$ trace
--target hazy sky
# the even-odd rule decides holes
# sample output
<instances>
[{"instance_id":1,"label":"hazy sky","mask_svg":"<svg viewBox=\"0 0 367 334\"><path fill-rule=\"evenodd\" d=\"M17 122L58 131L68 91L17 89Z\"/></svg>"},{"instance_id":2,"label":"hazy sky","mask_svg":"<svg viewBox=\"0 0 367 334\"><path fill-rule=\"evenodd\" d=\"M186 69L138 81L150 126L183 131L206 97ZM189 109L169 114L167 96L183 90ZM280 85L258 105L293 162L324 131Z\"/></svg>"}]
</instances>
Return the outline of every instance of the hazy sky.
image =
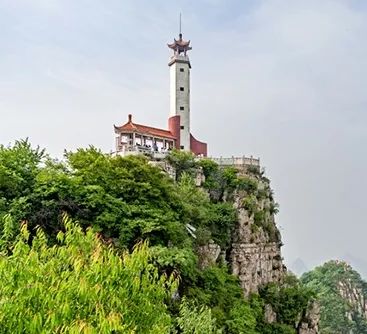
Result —
<instances>
[{"instance_id":1,"label":"hazy sky","mask_svg":"<svg viewBox=\"0 0 367 334\"><path fill-rule=\"evenodd\" d=\"M367 0L208 0L200 1L76 0L0 0L0 143L7 144L17 139L29 137L32 143L45 147L51 155L61 156L64 149L74 149L92 144L106 151L113 149L113 124L123 124L131 112L137 122L166 127L169 109L169 75L167 63L170 52L166 46L178 34L178 13L182 11L184 38L191 39L193 48L190 54L192 66L192 95L191 116L194 135L200 140L208 141L210 153L215 156L250 155L259 156L271 180L281 209L277 219L285 244L283 251L288 264L300 256L310 268L328 259L349 255L365 259L366 238L367 140Z\"/></svg>"}]
</instances>

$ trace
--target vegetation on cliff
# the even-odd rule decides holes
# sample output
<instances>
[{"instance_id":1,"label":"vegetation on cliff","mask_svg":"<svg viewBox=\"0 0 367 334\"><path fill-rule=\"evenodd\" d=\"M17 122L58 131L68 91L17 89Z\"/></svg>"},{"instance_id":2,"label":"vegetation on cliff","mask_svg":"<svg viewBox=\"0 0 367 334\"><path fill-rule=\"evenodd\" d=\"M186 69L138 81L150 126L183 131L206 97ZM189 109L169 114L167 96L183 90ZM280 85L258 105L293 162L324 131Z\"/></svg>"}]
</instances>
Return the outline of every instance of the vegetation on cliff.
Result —
<instances>
[{"instance_id":1,"label":"vegetation on cliff","mask_svg":"<svg viewBox=\"0 0 367 334\"><path fill-rule=\"evenodd\" d=\"M248 175L239 175L234 168L221 169L210 160L197 161L189 153L175 152L169 157L170 163L177 168L176 181L142 157L131 156L126 158L108 156L93 147L65 153L63 162L51 159L39 148L34 149L27 141L18 141L11 147L0 147L0 274L1 308L0 326L8 333L26 332L33 333L52 331L63 333L83 332L88 333L132 332L153 333L293 333L296 316L304 312L310 294L295 280L283 283L286 285L264 287L260 294L244 298L237 278L231 274L226 255L221 256L217 262L203 268L199 264L198 248L212 240L225 251L230 249L237 218L233 203L237 191L243 192L248 200L240 204L255 212L264 211L256 220L259 227L273 234L274 240L279 238L269 218L269 212L277 209L270 200L267 207L251 206L251 202L264 197L264 189L259 186L258 178L265 179L257 170L249 171ZM265 323L264 307L268 304L279 311L277 323ZM206 175L203 187L196 187L194 180L198 168ZM19 314L24 315L24 320L15 325Z\"/></svg>"},{"instance_id":2,"label":"vegetation on cliff","mask_svg":"<svg viewBox=\"0 0 367 334\"><path fill-rule=\"evenodd\" d=\"M367 334L367 282L363 281L359 274L346 263L341 261L330 261L301 276L302 282L308 287L317 292L319 302L321 307L320 330L320 334Z\"/></svg>"}]
</instances>

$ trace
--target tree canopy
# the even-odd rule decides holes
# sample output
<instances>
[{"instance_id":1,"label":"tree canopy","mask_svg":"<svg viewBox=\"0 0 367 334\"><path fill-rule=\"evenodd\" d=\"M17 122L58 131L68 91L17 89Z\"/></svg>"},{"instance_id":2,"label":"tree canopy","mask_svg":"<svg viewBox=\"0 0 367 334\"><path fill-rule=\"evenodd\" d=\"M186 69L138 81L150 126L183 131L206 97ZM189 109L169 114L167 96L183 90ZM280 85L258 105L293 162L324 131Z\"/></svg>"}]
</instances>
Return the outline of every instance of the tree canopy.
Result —
<instances>
[{"instance_id":1,"label":"tree canopy","mask_svg":"<svg viewBox=\"0 0 367 334\"><path fill-rule=\"evenodd\" d=\"M93 147L65 153L62 161L53 159L42 149L33 147L25 140L8 147L0 146L0 325L3 333L176 333L241 333L256 334L269 332L288 334L295 330L290 324L305 305L307 297L298 282L289 288L268 287L265 293L245 299L237 278L232 275L225 260L204 268L199 267L198 247L214 242L225 251L230 249L232 235L237 222L237 215L233 203L233 196L237 190L247 193L246 205L260 216L252 202L264 196L264 191L252 177L240 176L234 168L222 168L208 159L196 160L190 153L174 152L167 159L177 170L175 181L142 156L112 157ZM272 303L279 311L281 324L264 324L264 303ZM202 188L195 185L194 178L198 170L206 176ZM263 228L266 222L261 215L257 222ZM288 305L297 306L293 312Z\"/></svg>"}]
</instances>

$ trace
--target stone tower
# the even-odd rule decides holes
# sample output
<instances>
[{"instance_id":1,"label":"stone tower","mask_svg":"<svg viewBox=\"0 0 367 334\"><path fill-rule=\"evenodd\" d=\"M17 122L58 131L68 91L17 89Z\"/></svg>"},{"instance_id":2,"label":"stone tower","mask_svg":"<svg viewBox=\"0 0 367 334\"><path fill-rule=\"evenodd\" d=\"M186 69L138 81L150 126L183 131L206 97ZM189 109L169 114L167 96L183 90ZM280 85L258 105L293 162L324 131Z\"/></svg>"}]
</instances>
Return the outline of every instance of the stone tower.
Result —
<instances>
[{"instance_id":1,"label":"stone tower","mask_svg":"<svg viewBox=\"0 0 367 334\"><path fill-rule=\"evenodd\" d=\"M175 52L171 57L168 64L170 69L170 114L169 112L170 122L176 119L179 120L179 124L177 124L176 129L179 140L178 147L180 150L191 151L190 119L190 72L191 66L187 51L191 50L190 41L184 41L180 32L178 41L175 38L173 43L167 46Z\"/></svg>"}]
</instances>

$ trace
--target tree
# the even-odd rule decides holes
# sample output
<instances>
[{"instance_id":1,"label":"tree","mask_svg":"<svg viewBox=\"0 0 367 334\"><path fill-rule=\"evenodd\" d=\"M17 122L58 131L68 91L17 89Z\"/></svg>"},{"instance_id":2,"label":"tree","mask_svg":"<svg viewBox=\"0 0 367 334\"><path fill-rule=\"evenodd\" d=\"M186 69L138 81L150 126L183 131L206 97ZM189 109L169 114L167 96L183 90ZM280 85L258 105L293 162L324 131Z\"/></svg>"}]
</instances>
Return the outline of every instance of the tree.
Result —
<instances>
[{"instance_id":1,"label":"tree","mask_svg":"<svg viewBox=\"0 0 367 334\"><path fill-rule=\"evenodd\" d=\"M198 165L198 164L195 159L195 155L193 153L189 152L181 151L177 150L173 150L167 157L167 161L171 166L175 168L176 174L176 180L180 180L182 173L186 172L187 173L192 176L196 173Z\"/></svg>"}]
</instances>

